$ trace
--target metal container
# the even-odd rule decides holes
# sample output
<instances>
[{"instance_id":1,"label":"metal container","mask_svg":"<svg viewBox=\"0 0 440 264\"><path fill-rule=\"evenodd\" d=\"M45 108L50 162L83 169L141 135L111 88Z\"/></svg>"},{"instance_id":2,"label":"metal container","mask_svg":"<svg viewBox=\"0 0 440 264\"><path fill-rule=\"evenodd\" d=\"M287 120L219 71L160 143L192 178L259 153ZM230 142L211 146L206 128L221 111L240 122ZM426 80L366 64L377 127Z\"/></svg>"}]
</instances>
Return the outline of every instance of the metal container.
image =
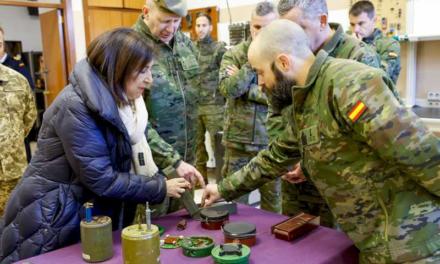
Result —
<instances>
[{"instance_id":1,"label":"metal container","mask_svg":"<svg viewBox=\"0 0 440 264\"><path fill-rule=\"evenodd\" d=\"M194 236L190 237L186 237L182 240L181 245L183 252L184 255L190 257L205 257L210 255L212 250L215 245L214 241L212 238L204 236Z\"/></svg>"},{"instance_id":2,"label":"metal container","mask_svg":"<svg viewBox=\"0 0 440 264\"><path fill-rule=\"evenodd\" d=\"M123 259L125 264L156 264L160 263L160 245L159 230L156 225L151 225L151 229L148 229L146 224L141 224L143 225L136 224L127 227L123 229L121 234L122 240L122 247Z\"/></svg>"},{"instance_id":3,"label":"metal container","mask_svg":"<svg viewBox=\"0 0 440 264\"><path fill-rule=\"evenodd\" d=\"M94 216L90 221L82 220L80 224L81 245L82 249L82 258L87 262L99 262L104 261L110 259L113 255L112 225L111 218L106 216Z\"/></svg>"},{"instance_id":4,"label":"metal container","mask_svg":"<svg viewBox=\"0 0 440 264\"><path fill-rule=\"evenodd\" d=\"M241 244L229 243L231 244L227 244L219 245L213 248L211 254L216 264L249 264L249 258L251 251L251 249L245 245Z\"/></svg>"},{"instance_id":5,"label":"metal container","mask_svg":"<svg viewBox=\"0 0 440 264\"><path fill-rule=\"evenodd\" d=\"M218 210L206 208L200 211L200 215L202 220L201 222L201 226L205 229L212 230L220 230L223 224L224 225L229 219L229 212L225 210Z\"/></svg>"},{"instance_id":6,"label":"metal container","mask_svg":"<svg viewBox=\"0 0 440 264\"><path fill-rule=\"evenodd\" d=\"M253 224L245 222L235 222L226 224L222 227L224 238L225 243L238 243L246 245L250 247L254 246L256 243L256 226Z\"/></svg>"}]
</instances>

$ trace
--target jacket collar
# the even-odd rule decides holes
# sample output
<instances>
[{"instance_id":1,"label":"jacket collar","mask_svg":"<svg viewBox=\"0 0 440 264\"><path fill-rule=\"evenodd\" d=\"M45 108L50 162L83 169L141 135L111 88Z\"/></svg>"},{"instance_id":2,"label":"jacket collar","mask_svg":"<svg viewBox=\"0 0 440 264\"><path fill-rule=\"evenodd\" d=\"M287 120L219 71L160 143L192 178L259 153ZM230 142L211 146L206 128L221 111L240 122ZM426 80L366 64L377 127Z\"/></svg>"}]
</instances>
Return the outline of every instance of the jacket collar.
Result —
<instances>
[{"instance_id":1,"label":"jacket collar","mask_svg":"<svg viewBox=\"0 0 440 264\"><path fill-rule=\"evenodd\" d=\"M363 38L363 41L368 44L372 44L373 42L379 38L383 37L381 36L383 35L381 30L377 28L375 28L372 34L369 36L365 38Z\"/></svg>"},{"instance_id":2,"label":"jacket collar","mask_svg":"<svg viewBox=\"0 0 440 264\"><path fill-rule=\"evenodd\" d=\"M334 30L335 31L333 36L329 41L329 42L325 44L322 48L323 51L324 49L327 53L331 54L335 49L340 42L344 37L344 33L345 34L341 25L337 23L330 23L330 28Z\"/></svg>"},{"instance_id":3,"label":"jacket collar","mask_svg":"<svg viewBox=\"0 0 440 264\"><path fill-rule=\"evenodd\" d=\"M310 90L314 85L323 65L327 60L329 55L326 51L322 50L320 50L317 55L316 54L315 60L311 67L307 76L306 83L304 86L294 86L292 90L293 95L293 99L296 110L297 109L302 106L303 103L307 95Z\"/></svg>"},{"instance_id":4,"label":"jacket collar","mask_svg":"<svg viewBox=\"0 0 440 264\"><path fill-rule=\"evenodd\" d=\"M199 41L197 41L203 44L209 44L213 42L213 40L211 36L209 35L206 36L206 37Z\"/></svg>"},{"instance_id":5,"label":"jacket collar","mask_svg":"<svg viewBox=\"0 0 440 264\"><path fill-rule=\"evenodd\" d=\"M97 114L105 120L112 124L126 135L127 131L119 116L117 104L107 87L107 85L104 81L89 64L85 58L76 64L69 78L69 81L82 99L86 106L93 112Z\"/></svg>"}]
</instances>

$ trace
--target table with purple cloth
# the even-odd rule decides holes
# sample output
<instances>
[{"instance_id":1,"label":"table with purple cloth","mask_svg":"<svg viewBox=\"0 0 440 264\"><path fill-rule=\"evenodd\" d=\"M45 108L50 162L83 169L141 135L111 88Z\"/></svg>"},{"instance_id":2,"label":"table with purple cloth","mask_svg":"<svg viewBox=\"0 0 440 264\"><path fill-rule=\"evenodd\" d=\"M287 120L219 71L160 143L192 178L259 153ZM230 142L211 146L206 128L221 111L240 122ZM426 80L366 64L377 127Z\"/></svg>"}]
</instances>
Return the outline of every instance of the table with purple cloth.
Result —
<instances>
[{"instance_id":1,"label":"table with purple cloth","mask_svg":"<svg viewBox=\"0 0 440 264\"><path fill-rule=\"evenodd\" d=\"M352 264L358 262L358 252L349 238L343 233L336 230L323 227L319 227L306 235L290 242L277 239L271 234L271 226L286 219L286 216L260 210L249 206L239 205L237 214L230 215L230 222L237 221L243 221L254 223L257 228L257 244L251 248L251 254L249 263L275 263L279 264L288 263L295 263L308 264L323 263ZM215 240L216 244L220 244L224 242L223 234L221 230L206 230L201 227L200 222L188 219L188 218L186 211L183 210L152 221L166 228L163 237L167 234L174 235L192 236L197 235L206 235L211 237ZM66 263L70 264L85 263L81 257L81 246L79 242L78 244L73 245L31 258L17 262L18 263L46 264L53 263ZM211 256L200 258L192 258L184 256L181 247L177 249L161 249L160 259L162 264L175 263L214 263ZM110 260L100 263L107 264L118 264L123 263L120 232L114 232L114 255ZM183 218L187 218L188 220L187 228L182 231L177 231L177 223Z\"/></svg>"}]
</instances>

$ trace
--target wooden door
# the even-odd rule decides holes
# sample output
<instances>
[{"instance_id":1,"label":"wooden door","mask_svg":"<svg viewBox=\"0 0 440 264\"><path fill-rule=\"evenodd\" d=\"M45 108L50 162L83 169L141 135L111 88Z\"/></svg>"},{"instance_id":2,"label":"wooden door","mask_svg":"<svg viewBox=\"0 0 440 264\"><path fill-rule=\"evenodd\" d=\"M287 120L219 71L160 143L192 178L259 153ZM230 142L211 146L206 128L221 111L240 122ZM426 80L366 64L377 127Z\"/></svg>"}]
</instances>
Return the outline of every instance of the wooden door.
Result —
<instances>
[{"instance_id":1,"label":"wooden door","mask_svg":"<svg viewBox=\"0 0 440 264\"><path fill-rule=\"evenodd\" d=\"M91 6L107 7L122 8L123 6L123 0L88 0L88 5Z\"/></svg>"},{"instance_id":2,"label":"wooden door","mask_svg":"<svg viewBox=\"0 0 440 264\"><path fill-rule=\"evenodd\" d=\"M124 8L129 8L141 10L145 4L147 2L144 0L124 0Z\"/></svg>"},{"instance_id":3,"label":"wooden door","mask_svg":"<svg viewBox=\"0 0 440 264\"><path fill-rule=\"evenodd\" d=\"M88 13L88 17L90 37L91 41L99 35L104 32L114 28L122 26L122 11L117 10L101 9L89 9Z\"/></svg>"},{"instance_id":4,"label":"wooden door","mask_svg":"<svg viewBox=\"0 0 440 264\"><path fill-rule=\"evenodd\" d=\"M122 14L122 26L127 27L132 27L136 22L141 14L141 12L135 11L124 11Z\"/></svg>"},{"instance_id":5,"label":"wooden door","mask_svg":"<svg viewBox=\"0 0 440 264\"><path fill-rule=\"evenodd\" d=\"M46 92L45 90L46 108L51 104L58 94L67 84L67 73L65 49L63 38L63 30L61 12L60 10L53 10L39 15L43 46L43 54L46 71L45 72Z\"/></svg>"}]
</instances>

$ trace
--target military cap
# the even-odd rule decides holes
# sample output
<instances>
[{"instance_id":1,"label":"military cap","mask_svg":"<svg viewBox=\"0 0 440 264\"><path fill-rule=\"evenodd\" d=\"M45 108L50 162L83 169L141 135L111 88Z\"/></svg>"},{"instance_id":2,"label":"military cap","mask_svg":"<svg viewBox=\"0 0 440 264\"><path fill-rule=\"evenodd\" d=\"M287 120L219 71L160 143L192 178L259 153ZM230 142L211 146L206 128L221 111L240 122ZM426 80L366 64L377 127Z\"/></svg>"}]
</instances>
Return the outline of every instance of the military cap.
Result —
<instances>
[{"instance_id":1,"label":"military cap","mask_svg":"<svg viewBox=\"0 0 440 264\"><path fill-rule=\"evenodd\" d=\"M154 3L160 8L164 9L165 11L173 13L180 16L181 17L185 17L187 14L187 5L186 0L153 0Z\"/></svg>"}]
</instances>

